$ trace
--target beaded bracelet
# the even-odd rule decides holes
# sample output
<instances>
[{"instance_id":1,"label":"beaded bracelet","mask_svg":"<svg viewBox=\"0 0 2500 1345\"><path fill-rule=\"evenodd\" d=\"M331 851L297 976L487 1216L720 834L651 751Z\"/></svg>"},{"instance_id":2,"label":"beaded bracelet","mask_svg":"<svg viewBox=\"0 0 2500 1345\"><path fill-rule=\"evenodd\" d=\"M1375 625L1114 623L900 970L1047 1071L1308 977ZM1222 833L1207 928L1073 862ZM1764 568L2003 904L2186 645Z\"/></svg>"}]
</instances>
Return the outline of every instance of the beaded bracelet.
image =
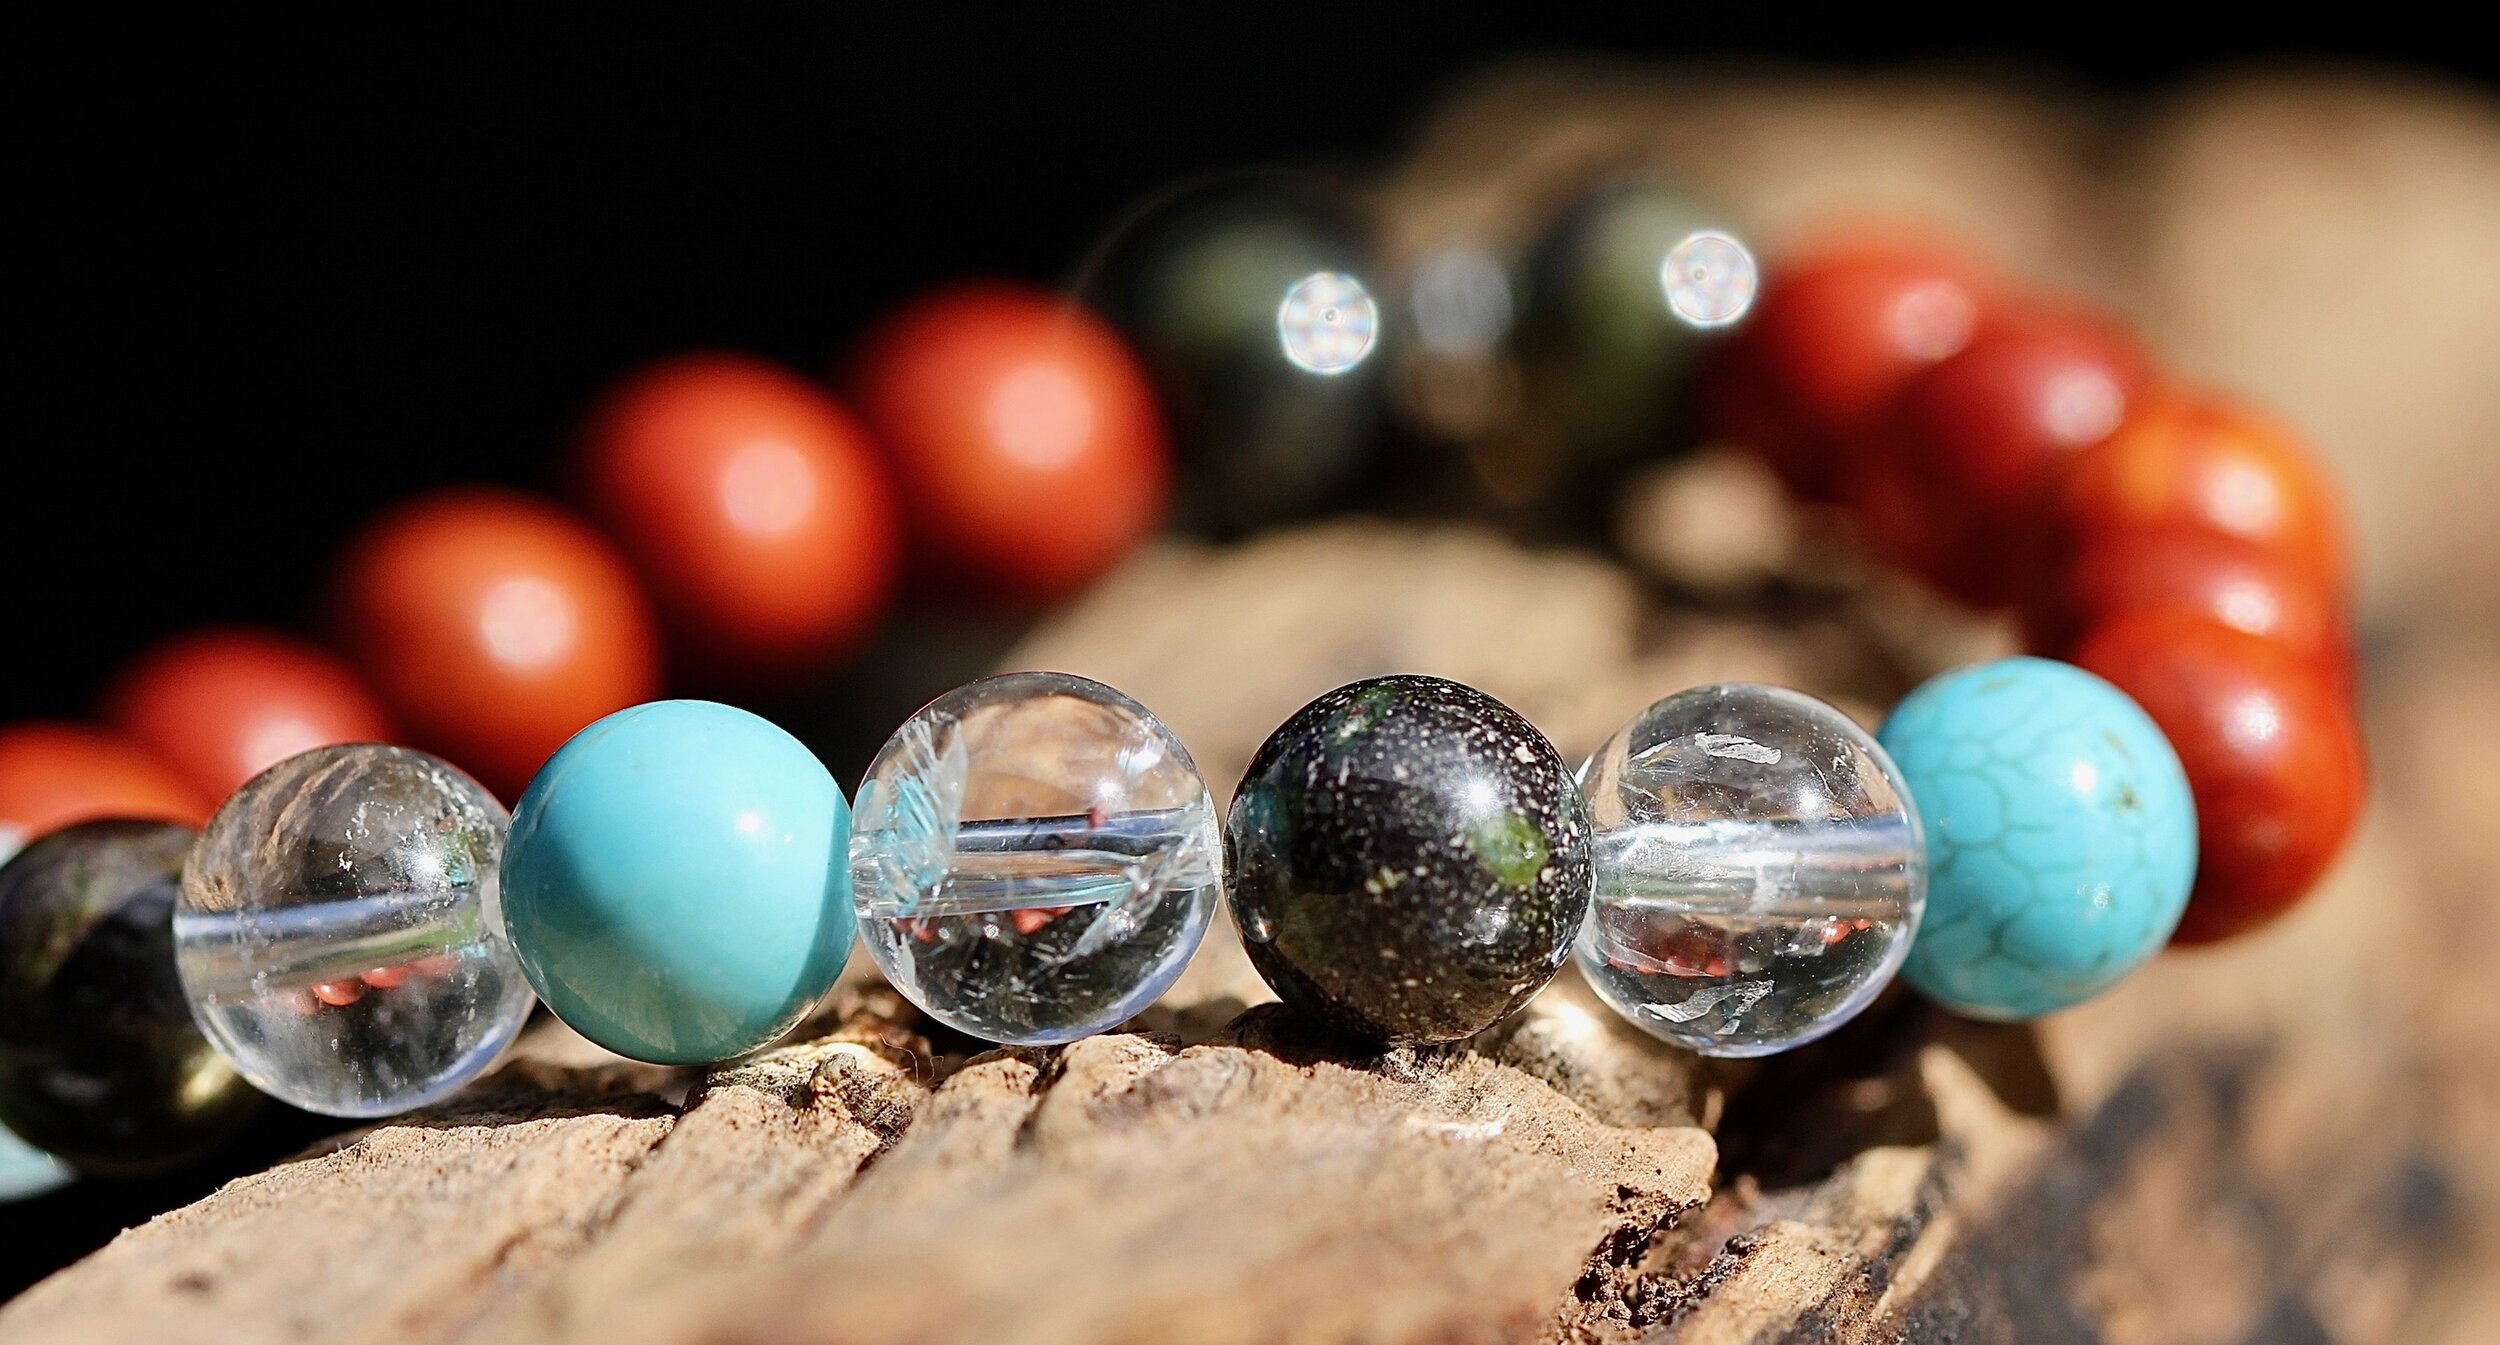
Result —
<instances>
[{"instance_id":1,"label":"beaded bracelet","mask_svg":"<svg viewBox=\"0 0 2500 1345\"><path fill-rule=\"evenodd\" d=\"M2046 660L2014 659L1946 676L1913 694L1876 740L1824 703L1776 687L1714 685L1659 701L1573 773L1531 724L1480 690L1428 676L1376 677L1307 704L1259 749L1223 821L1185 747L1151 712L1107 686L1060 673L1007 673L963 686L912 716L875 758L852 810L814 755L767 720L711 701L657 701L601 719L558 751L507 818L489 793L447 763L405 748L366 744L315 749L272 768L229 799L196 842L175 825L103 821L52 833L0 873L0 908L13 922L110 920L171 944L178 983L100 1023L66 967L38 1012L65 1035L48 1066L67 1080L80 1059L118 1061L124 1088L166 1090L146 1108L52 1089L63 1116L19 1131L105 1166L116 1145L188 1149L164 1135L62 1137L111 1115L153 1115L204 1145L239 1115L249 1088L334 1116L384 1116L439 1100L485 1071L520 1032L535 997L594 1042L633 1059L692 1066L735 1058L781 1038L828 992L858 932L886 979L935 1020L990 1042L1043 1046L1118 1027L1167 989L1197 949L1224 889L1252 962L1286 1002L1367 1041L1433 1043L1472 1037L1527 1002L1573 955L1605 1001L1651 1033L1712 1055L1763 1055L1823 1036L1863 1008L1905 962L1921 989L1968 1013L2025 1017L2092 995L2159 948L2184 908L2194 859L2193 807L2179 762L2141 710L2097 678ZM1998 802L2006 832L2038 831L2031 854L2000 844L1932 847L1962 825L1911 800L1965 800L1975 781ZM1966 880L1939 888L1929 936L1916 944L1934 865ZM145 1056L97 1045L150 1033L169 1050ZM90 933L89 962L113 955Z\"/></svg>"},{"instance_id":2,"label":"beaded bracelet","mask_svg":"<svg viewBox=\"0 0 2500 1345\"><path fill-rule=\"evenodd\" d=\"M233 795L198 837L170 823L90 822L39 838L0 872L0 1121L94 1171L149 1169L205 1150L248 1114L255 1090L333 1116L384 1116L439 1100L491 1067L540 1001L588 1038L630 1058L692 1066L739 1057L784 1036L829 990L857 935L892 984L935 1020L990 1042L1043 1046L1118 1027L1168 988L1202 940L1223 890L1252 963L1288 1005L1373 1043L1457 1042L1493 1026L1574 959L1603 1000L1649 1033L1709 1055L1764 1055L1822 1037L1863 1009L1896 974L1955 1011L2026 1019L2096 995L2179 935L2216 938L2279 911L2312 882L2349 827L2360 769L2340 691L2340 617L2308 647L2280 601L2257 617L2233 598L2316 592L2341 559L2318 556L2302 580L2172 587L2140 558L2229 543L2231 563L2264 571L2332 529L2250 446L2265 440L2240 413L2165 391L2121 424L2070 376L2102 355L2053 324L1980 325L1956 275L1890 254L1800 269L1724 350L1717 383L1780 392L1726 425L1809 498L1846 501L1881 549L1946 590L1999 601L2010 575L2063 565L2069 604L2031 603L2034 642L2076 662L2017 656L1938 676L1906 697L1875 736L1800 693L1742 683L1684 691L1646 709L1574 772L1523 717L1475 689L1426 676L1381 677L1328 692L1292 716L1256 754L1223 819L1182 743L1147 710L1107 686L1056 673L1013 673L965 685L912 716L874 759L852 808L812 752L763 718L709 701L652 701L592 723L547 760L512 813L452 764L399 746L327 746L280 762ZM1961 531L1899 526L1911 486L1996 502ZM2014 382L2030 392L2030 420L1971 431L1973 389ZM1870 307L1918 321L1856 322L1882 339L1841 359L1816 334ZM1907 418L1915 451L1833 458L1890 432L1861 405L1877 399ZM2006 519L2054 520L2061 554Z\"/></svg>"}]
</instances>

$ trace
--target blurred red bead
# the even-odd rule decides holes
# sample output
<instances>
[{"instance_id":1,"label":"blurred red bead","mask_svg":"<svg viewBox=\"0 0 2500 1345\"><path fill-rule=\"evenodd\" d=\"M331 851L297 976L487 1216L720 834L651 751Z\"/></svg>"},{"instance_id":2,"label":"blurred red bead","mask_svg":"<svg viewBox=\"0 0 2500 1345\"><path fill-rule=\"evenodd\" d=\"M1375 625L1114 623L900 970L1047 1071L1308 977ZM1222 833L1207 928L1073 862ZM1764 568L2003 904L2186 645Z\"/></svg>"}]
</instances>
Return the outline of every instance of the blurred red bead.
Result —
<instances>
[{"instance_id":1,"label":"blurred red bead","mask_svg":"<svg viewBox=\"0 0 2500 1345\"><path fill-rule=\"evenodd\" d=\"M75 724L35 721L0 728L0 853L74 822L110 817L170 820L196 826L204 822L214 805L176 771L138 744L115 734Z\"/></svg>"},{"instance_id":2,"label":"blurred red bead","mask_svg":"<svg viewBox=\"0 0 2500 1345\"><path fill-rule=\"evenodd\" d=\"M2341 604L2324 586L2271 551L2234 537L2193 529L2172 529L2153 533L2103 532L2081 539L2076 553L2041 584L2023 610L2027 643L2034 653L2064 658L2085 632L2125 616L2143 613L2172 613L2204 618L2272 642L2324 671L2339 685L2349 684L2352 648Z\"/></svg>"},{"instance_id":3,"label":"blurred red bead","mask_svg":"<svg viewBox=\"0 0 2500 1345\"><path fill-rule=\"evenodd\" d=\"M1930 539L1922 574L1948 593L1982 606L2010 603L2029 589L2053 550L2044 540L2059 483L2076 455L2114 433L2146 382L2147 362L2132 339L2111 320L2090 311L2035 303L2004 306L1992 314L1964 349L1913 376L1902 391L1888 448L1918 497L1916 525Z\"/></svg>"},{"instance_id":4,"label":"blurred red bead","mask_svg":"<svg viewBox=\"0 0 2500 1345\"><path fill-rule=\"evenodd\" d=\"M825 392L768 362L732 354L695 354L637 372L608 395L587 424L579 466L588 501L643 575L683 662L739 680L782 682L829 667L860 644L883 613L894 577L899 536L892 491L860 425Z\"/></svg>"},{"instance_id":5,"label":"blurred red bead","mask_svg":"<svg viewBox=\"0 0 2500 1345\"><path fill-rule=\"evenodd\" d=\"M2256 928L2282 914L2308 893L2342 848L2359 815L2367 784L2359 729L2347 698L2313 666L2266 639L2180 612L2124 616L2085 635L2075 654L2076 664L2103 677L2134 698L2170 739L2186 770L2198 810L2199 857L2196 883L2174 943L2209 943Z\"/></svg>"},{"instance_id":6,"label":"blurred red bead","mask_svg":"<svg viewBox=\"0 0 2500 1345\"><path fill-rule=\"evenodd\" d=\"M2073 549L2100 533L2145 534L2176 529L2202 530L2239 539L2276 556L2342 602L2350 587L2344 528L2336 487L2324 468L2288 429L2221 398L2177 389L2155 389L2142 398L2118 432L2076 456L2060 488L2056 525L2062 544Z\"/></svg>"},{"instance_id":7,"label":"blurred red bead","mask_svg":"<svg viewBox=\"0 0 2500 1345\"><path fill-rule=\"evenodd\" d=\"M419 745L442 754L510 801L547 757L574 732L608 713L651 698L659 692L659 656L653 616L624 559L584 522L535 498L497 490L457 488L421 498L385 514L367 529L340 564L336 599L344 649Z\"/></svg>"},{"instance_id":8,"label":"blurred red bead","mask_svg":"<svg viewBox=\"0 0 2500 1345\"><path fill-rule=\"evenodd\" d=\"M1717 428L1760 451L1802 497L1822 499L1851 497L1860 459L1887 428L1895 399L1912 376L1961 350L1980 326L1995 285L1968 254L1938 241L1895 235L1866 235L1809 248L1774 267L1747 322L1734 338L1721 367L1736 376L1744 408L1722 405Z\"/></svg>"},{"instance_id":9,"label":"blurred red bead","mask_svg":"<svg viewBox=\"0 0 2500 1345\"><path fill-rule=\"evenodd\" d=\"M394 731L384 710L343 661L303 641L269 631L231 629L196 632L170 640L141 655L121 675L102 702L106 721L158 755L212 800L222 800L266 767L311 748L339 743L390 740Z\"/></svg>"},{"instance_id":10,"label":"blurred red bead","mask_svg":"<svg viewBox=\"0 0 2500 1345\"><path fill-rule=\"evenodd\" d=\"M1021 286L985 282L955 287L917 301L884 322L867 340L854 373L858 404L877 442L890 455L912 527L932 562L1009 598L1038 601L1070 594L1106 571L1158 525L1166 505L1171 470L1165 429L1144 370L1115 332L1084 309L1049 293Z\"/></svg>"}]
</instances>

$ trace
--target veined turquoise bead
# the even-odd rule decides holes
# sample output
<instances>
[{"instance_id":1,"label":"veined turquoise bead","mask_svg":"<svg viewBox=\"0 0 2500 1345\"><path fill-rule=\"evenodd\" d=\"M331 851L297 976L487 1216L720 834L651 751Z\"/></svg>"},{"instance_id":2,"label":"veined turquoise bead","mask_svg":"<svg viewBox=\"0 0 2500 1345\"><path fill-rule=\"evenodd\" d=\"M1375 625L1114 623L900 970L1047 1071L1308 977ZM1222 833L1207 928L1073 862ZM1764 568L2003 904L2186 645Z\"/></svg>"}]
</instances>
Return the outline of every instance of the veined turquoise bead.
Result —
<instances>
[{"instance_id":1,"label":"veined turquoise bead","mask_svg":"<svg viewBox=\"0 0 2500 1345\"><path fill-rule=\"evenodd\" d=\"M540 998L573 1028L618 1054L657 1063L696 1064L728 1059L767 1045L785 1033L831 988L855 937L847 867L850 810L829 773L803 744L764 718L711 701L652 702L615 713L582 730L546 763L519 802L505 852L502 897L511 942Z\"/></svg>"},{"instance_id":2,"label":"veined turquoise bead","mask_svg":"<svg viewBox=\"0 0 2500 1345\"><path fill-rule=\"evenodd\" d=\"M1929 864L1927 909L1903 975L1925 995L1967 1015L1992 1019L2023 1020L2082 1001L2111 985L2162 948L2181 916L2195 871L2197 830L2193 801L2178 756L2150 718L2127 696L2096 676L2062 663L2019 656L1943 674L1922 685L1897 707L1878 736L1906 779L1924 824Z\"/></svg>"}]
</instances>

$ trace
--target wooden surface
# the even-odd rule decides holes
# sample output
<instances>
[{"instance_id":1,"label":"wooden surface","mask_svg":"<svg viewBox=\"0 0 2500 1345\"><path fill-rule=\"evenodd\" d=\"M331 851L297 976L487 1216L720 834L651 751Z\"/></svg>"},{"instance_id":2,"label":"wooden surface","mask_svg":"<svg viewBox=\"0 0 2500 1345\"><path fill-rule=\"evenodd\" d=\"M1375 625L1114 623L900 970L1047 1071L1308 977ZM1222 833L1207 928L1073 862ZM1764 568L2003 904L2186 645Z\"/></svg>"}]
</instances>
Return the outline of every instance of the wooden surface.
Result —
<instances>
[{"instance_id":1,"label":"wooden surface","mask_svg":"<svg viewBox=\"0 0 2500 1345\"><path fill-rule=\"evenodd\" d=\"M2218 950L2167 957L2105 998L2031 1028L1966 1024L1895 993L1834 1040L1754 1066L1712 1066L1647 1040L1565 978L1522 1015L1465 1048L1368 1058L1283 1016L1223 930L1141 1029L1052 1052L989 1051L932 1031L858 968L799 1044L706 1077L614 1062L559 1029L539 1029L506 1069L443 1111L369 1129L148 1224L0 1310L0 1342L927 1342L1580 1341L2461 1342L2500 1339L2500 944L2489 908L2500 854L2500 688L2492 557L2500 339L2460 349L2500 308L2465 302L2500 275L2500 116L2452 91L2254 79L2187 94L2143 118L1983 85L1681 85L1523 72L1458 100L1389 193L1405 221L1533 199L1532 166L1560 180L1632 145L1707 176L1774 233L1839 199L1919 203L1968 223L2021 266L2111 293L2310 425L2354 481L2370 563L2367 699L2378 790L2364 831L2319 897L2282 926ZM1223 790L1265 732L1314 692L1375 672L1428 671L1473 681L1521 709L1576 757L1657 694L1736 677L1814 689L1867 718L1927 670L2003 647L2006 636L1859 569L1821 521L1791 515L1741 462L1709 456L1626 489L1616 550L1526 548L1471 526L1346 522L1268 536L1234 549L1164 544L1036 633L1007 661L1100 676L1162 712ZM2375 289L2280 300L2276 267L2331 267L2344 256ZM2418 249L2413 263L2337 252L2376 231ZM2364 387L2331 372L2356 331L2372 334ZM1534 127L1502 120L1529 91Z\"/></svg>"}]
</instances>

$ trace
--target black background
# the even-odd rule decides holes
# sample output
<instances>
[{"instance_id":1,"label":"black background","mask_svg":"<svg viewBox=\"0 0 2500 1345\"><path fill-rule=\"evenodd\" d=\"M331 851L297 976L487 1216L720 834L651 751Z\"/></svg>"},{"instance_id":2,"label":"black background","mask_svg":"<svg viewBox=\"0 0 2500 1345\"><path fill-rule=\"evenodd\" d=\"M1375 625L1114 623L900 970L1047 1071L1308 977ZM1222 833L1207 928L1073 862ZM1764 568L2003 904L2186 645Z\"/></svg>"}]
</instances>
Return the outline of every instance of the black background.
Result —
<instances>
[{"instance_id":1,"label":"black background","mask_svg":"<svg viewBox=\"0 0 2500 1345\"><path fill-rule=\"evenodd\" d=\"M148 18L94 14L6 19L6 414L0 444L0 719L84 713L109 670L152 639L210 619L306 624L325 562L357 522L396 497L459 480L545 485L571 420L602 382L644 359L686 346L742 346L815 372L880 310L933 281L981 273L1058 281L1110 217L1158 184L1207 170L1279 162L1362 164L1390 156L1438 92L1494 61L1529 54L1768 58L1845 68L2013 65L2088 89L2146 92L2219 65L2325 54L2489 79L2484 48L2382 15L2240 34L2245 46L2186 43L2122 11L2059 6L1972 29L1869 6L1836 17L1774 6L1656 7L1646 25L1615 27L1536 3L1462 21L1459 10L1267 6L1215 15L1171 10L1012 11L835 4L742 12L734 24L611 7L523 16ZM284 1154L319 1127L282 1121L214 1171L134 1187L94 1184L0 1211L0 1293L100 1243L117 1228Z\"/></svg>"}]
</instances>

